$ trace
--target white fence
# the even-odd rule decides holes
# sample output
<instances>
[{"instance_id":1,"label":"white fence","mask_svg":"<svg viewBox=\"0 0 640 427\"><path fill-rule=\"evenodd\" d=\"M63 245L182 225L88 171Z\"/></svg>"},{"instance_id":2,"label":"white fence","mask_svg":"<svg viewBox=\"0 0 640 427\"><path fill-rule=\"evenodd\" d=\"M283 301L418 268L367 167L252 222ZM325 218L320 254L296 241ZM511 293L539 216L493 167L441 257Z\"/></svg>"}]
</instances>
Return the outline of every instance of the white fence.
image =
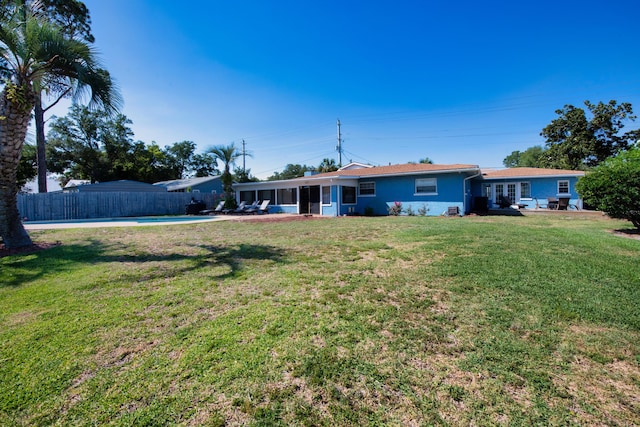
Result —
<instances>
[{"instance_id":1,"label":"white fence","mask_svg":"<svg viewBox=\"0 0 640 427\"><path fill-rule=\"evenodd\" d=\"M214 205L216 195L200 193L168 193L152 192L148 193L132 192L78 192L74 193L53 193L19 194L17 204L21 217L29 221L65 220L160 215L170 215L185 214L186 205L190 203L192 198L203 201L209 209Z\"/></svg>"}]
</instances>

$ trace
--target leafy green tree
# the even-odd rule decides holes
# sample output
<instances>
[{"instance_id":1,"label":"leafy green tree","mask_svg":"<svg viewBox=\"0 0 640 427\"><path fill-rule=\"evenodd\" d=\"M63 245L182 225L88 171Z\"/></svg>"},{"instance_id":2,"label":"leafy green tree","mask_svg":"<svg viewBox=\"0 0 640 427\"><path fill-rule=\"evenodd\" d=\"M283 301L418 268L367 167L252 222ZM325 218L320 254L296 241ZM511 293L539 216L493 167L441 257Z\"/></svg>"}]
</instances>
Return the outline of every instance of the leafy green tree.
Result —
<instances>
[{"instance_id":1,"label":"leafy green tree","mask_svg":"<svg viewBox=\"0 0 640 427\"><path fill-rule=\"evenodd\" d=\"M19 188L23 188L27 183L37 176L36 146L26 143L24 143L22 155L18 169L17 176L17 184Z\"/></svg>"},{"instance_id":2,"label":"leafy green tree","mask_svg":"<svg viewBox=\"0 0 640 427\"><path fill-rule=\"evenodd\" d=\"M236 147L234 143L232 143L226 146L216 146L209 149L207 153L212 155L216 159L222 161L224 168L221 178L226 201L225 206L228 207L232 207L235 203L235 198L233 192L233 176L231 173L231 167L242 154L240 150Z\"/></svg>"},{"instance_id":3,"label":"leafy green tree","mask_svg":"<svg viewBox=\"0 0 640 427\"><path fill-rule=\"evenodd\" d=\"M636 228L640 229L640 145L628 150L606 160L580 178L576 185L576 189L586 203L606 213L613 218L625 219L631 221Z\"/></svg>"},{"instance_id":4,"label":"leafy green tree","mask_svg":"<svg viewBox=\"0 0 640 427\"><path fill-rule=\"evenodd\" d=\"M239 183L254 182L256 182L260 180L258 178L251 175L251 169L244 169L240 167L238 167L234 169L234 180Z\"/></svg>"},{"instance_id":5,"label":"leafy green tree","mask_svg":"<svg viewBox=\"0 0 640 427\"><path fill-rule=\"evenodd\" d=\"M48 151L51 171L65 174L76 179L88 179L93 183L109 180L110 175L109 170L111 166L108 156L103 150L102 135L106 126L107 114L100 110L92 110L83 106L74 105L67 116L54 119L50 126ZM117 158L116 147L108 151L112 159Z\"/></svg>"},{"instance_id":6,"label":"leafy green tree","mask_svg":"<svg viewBox=\"0 0 640 427\"><path fill-rule=\"evenodd\" d=\"M422 164L433 164L433 162L429 157L425 157L425 158L419 160L419 163Z\"/></svg>"},{"instance_id":7,"label":"leafy green tree","mask_svg":"<svg viewBox=\"0 0 640 427\"><path fill-rule=\"evenodd\" d=\"M217 167L217 161L215 157L209 153L197 153L192 156L190 165L191 172L195 174L195 177L204 177L216 175L220 175L220 172Z\"/></svg>"},{"instance_id":8,"label":"leafy green tree","mask_svg":"<svg viewBox=\"0 0 640 427\"><path fill-rule=\"evenodd\" d=\"M165 153L169 162L170 167L174 170L174 174L178 180L179 179L186 178L190 170L191 160L195 153L196 145L193 141L183 141L181 142L177 142L170 146L165 147Z\"/></svg>"},{"instance_id":9,"label":"leafy green tree","mask_svg":"<svg viewBox=\"0 0 640 427\"><path fill-rule=\"evenodd\" d=\"M12 248L32 245L32 241L21 222L17 206L17 172L28 127L39 90L50 77L74 79L74 94L79 96L89 88L91 95L91 102L113 110L119 103L119 98L111 80L99 65L89 45L77 39L68 38L55 26L42 17L39 11L34 9L30 2L2 9L0 19L0 56L5 78L0 96L0 178L0 234L6 247Z\"/></svg>"},{"instance_id":10,"label":"leafy green tree","mask_svg":"<svg viewBox=\"0 0 640 427\"><path fill-rule=\"evenodd\" d=\"M542 161L543 166L567 169L580 170L595 166L609 157L628 148L640 135L640 130L634 130L624 133L620 133L626 122L635 120L631 104L627 103L618 104L614 99L605 104L601 102L594 104L586 100L584 104L592 117L588 118L585 110L571 105L565 105L563 109L555 111L559 116L543 129L541 134L546 140L546 149Z\"/></svg>"},{"instance_id":11,"label":"leafy green tree","mask_svg":"<svg viewBox=\"0 0 640 427\"><path fill-rule=\"evenodd\" d=\"M315 171L315 168L311 166L295 164L287 164L282 172L276 172L271 176L267 178L268 181L283 180L291 179L304 176L304 173L308 171Z\"/></svg>"},{"instance_id":12,"label":"leafy green tree","mask_svg":"<svg viewBox=\"0 0 640 427\"><path fill-rule=\"evenodd\" d=\"M504 166L509 168L514 167L543 167L542 161L545 150L542 146L534 146L528 148L523 152L516 150L506 157L503 161Z\"/></svg>"},{"instance_id":13,"label":"leafy green tree","mask_svg":"<svg viewBox=\"0 0 640 427\"><path fill-rule=\"evenodd\" d=\"M324 158L318 167L317 166L317 171L321 173L332 172L338 170L338 167L334 159L326 158L325 159Z\"/></svg>"}]
</instances>

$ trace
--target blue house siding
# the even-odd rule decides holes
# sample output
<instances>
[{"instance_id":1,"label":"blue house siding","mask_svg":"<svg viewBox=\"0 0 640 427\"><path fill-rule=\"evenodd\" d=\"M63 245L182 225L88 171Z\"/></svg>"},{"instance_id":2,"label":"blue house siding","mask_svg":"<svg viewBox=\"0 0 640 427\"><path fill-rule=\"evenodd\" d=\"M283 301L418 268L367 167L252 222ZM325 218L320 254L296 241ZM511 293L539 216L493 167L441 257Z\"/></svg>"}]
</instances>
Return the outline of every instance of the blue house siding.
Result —
<instances>
[{"instance_id":1,"label":"blue house siding","mask_svg":"<svg viewBox=\"0 0 640 427\"><path fill-rule=\"evenodd\" d=\"M505 189L509 183L518 186L523 182L530 184L530 194L526 195L521 195L518 187L518 197L513 202L517 204L524 205L524 209L534 209L547 206L547 198L552 197L557 198L568 197L570 205L582 207L582 201L574 188L580 176L547 176L543 177L514 177L506 178L477 180L472 183L472 195L479 196L489 197L489 207L494 208L498 206L496 196L496 184L502 184ZM560 193L558 189L560 181L568 182L568 193Z\"/></svg>"},{"instance_id":2,"label":"blue house siding","mask_svg":"<svg viewBox=\"0 0 640 427\"><path fill-rule=\"evenodd\" d=\"M416 215L422 209L426 209L426 215L437 216L447 212L449 207L458 207L459 213L464 213L464 202L465 192L464 187L466 175L461 173L451 173L447 174L428 174L369 178L361 178L360 183L372 181L375 185L375 196L357 194L356 212L362 214L371 208L373 215L388 215L389 208L397 202L401 202L404 214L410 208ZM436 179L436 194L416 194L416 179Z\"/></svg>"},{"instance_id":3,"label":"blue house siding","mask_svg":"<svg viewBox=\"0 0 640 427\"><path fill-rule=\"evenodd\" d=\"M479 197L488 197L488 208L496 207L497 193L506 195L514 202L530 209L547 205L547 197L568 197L571 205L582 206L574 186L582 173L575 171L528 168L514 168L482 172L476 165L424 165L406 164L388 166L351 168L323 174L311 175L290 180L236 184L236 198L244 200L249 192L258 197L260 191L273 191L277 193L279 189L296 189L296 204L284 204L279 200L271 200L271 212L320 214L326 216L357 215L387 215L396 202L401 203L404 215L410 211L417 215L422 214L437 216L450 213L450 208L457 208L457 212L461 215L471 212ZM561 180L565 184L560 192L558 184ZM330 195L325 191L330 188Z\"/></svg>"}]
</instances>

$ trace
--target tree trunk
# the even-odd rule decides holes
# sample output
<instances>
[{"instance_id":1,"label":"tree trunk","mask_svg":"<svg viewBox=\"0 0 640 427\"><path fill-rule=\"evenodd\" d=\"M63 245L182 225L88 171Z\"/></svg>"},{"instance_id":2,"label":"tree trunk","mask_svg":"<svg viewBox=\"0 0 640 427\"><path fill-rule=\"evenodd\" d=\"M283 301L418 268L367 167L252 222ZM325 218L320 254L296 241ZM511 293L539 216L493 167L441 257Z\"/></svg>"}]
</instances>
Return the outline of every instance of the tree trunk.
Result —
<instances>
[{"instance_id":1,"label":"tree trunk","mask_svg":"<svg viewBox=\"0 0 640 427\"><path fill-rule=\"evenodd\" d=\"M47 193L47 175L46 152L46 145L44 129L44 111L42 107L42 101L41 96L36 96L34 110L36 134L37 148L38 187L38 193Z\"/></svg>"},{"instance_id":2,"label":"tree trunk","mask_svg":"<svg viewBox=\"0 0 640 427\"><path fill-rule=\"evenodd\" d=\"M32 242L23 225L17 207L17 171L27 130L30 120L30 114L33 107L33 97L29 87L18 88L27 93L26 99L16 102L9 101L7 93L8 84L0 95L0 235L6 248L14 248L32 245Z\"/></svg>"}]
</instances>

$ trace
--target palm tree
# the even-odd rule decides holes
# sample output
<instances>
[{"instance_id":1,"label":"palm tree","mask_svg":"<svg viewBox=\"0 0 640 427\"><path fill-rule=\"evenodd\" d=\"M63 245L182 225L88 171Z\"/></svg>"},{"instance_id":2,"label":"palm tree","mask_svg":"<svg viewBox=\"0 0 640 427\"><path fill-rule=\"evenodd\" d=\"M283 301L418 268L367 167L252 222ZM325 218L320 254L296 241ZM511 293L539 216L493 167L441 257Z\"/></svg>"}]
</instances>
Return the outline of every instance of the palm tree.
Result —
<instances>
[{"instance_id":1,"label":"palm tree","mask_svg":"<svg viewBox=\"0 0 640 427\"><path fill-rule=\"evenodd\" d=\"M324 158L318 167L318 172L323 173L328 172L332 172L338 170L338 168L336 164L334 159L326 158Z\"/></svg>"},{"instance_id":2,"label":"palm tree","mask_svg":"<svg viewBox=\"0 0 640 427\"><path fill-rule=\"evenodd\" d=\"M64 36L60 30L41 16L38 2L16 1L14 6L3 9L0 19L0 68L5 77L4 86L0 94L0 235L6 248L30 246L32 242L21 222L17 208L17 171L28 127L38 92L47 80L58 77L70 79L73 84L73 101L79 100L85 92L90 91L92 105L104 107L109 112L115 111L120 103L120 98L107 72L100 68L93 50L88 44Z\"/></svg>"},{"instance_id":3,"label":"palm tree","mask_svg":"<svg viewBox=\"0 0 640 427\"><path fill-rule=\"evenodd\" d=\"M233 178L231 172L231 165L235 163L236 160L242 156L242 154L233 142L226 146L216 146L209 149L207 153L213 155L215 159L220 160L224 165L224 170L221 177L224 193L225 191L225 198L228 200L233 197L233 190L232 186L233 182Z\"/></svg>"}]
</instances>

